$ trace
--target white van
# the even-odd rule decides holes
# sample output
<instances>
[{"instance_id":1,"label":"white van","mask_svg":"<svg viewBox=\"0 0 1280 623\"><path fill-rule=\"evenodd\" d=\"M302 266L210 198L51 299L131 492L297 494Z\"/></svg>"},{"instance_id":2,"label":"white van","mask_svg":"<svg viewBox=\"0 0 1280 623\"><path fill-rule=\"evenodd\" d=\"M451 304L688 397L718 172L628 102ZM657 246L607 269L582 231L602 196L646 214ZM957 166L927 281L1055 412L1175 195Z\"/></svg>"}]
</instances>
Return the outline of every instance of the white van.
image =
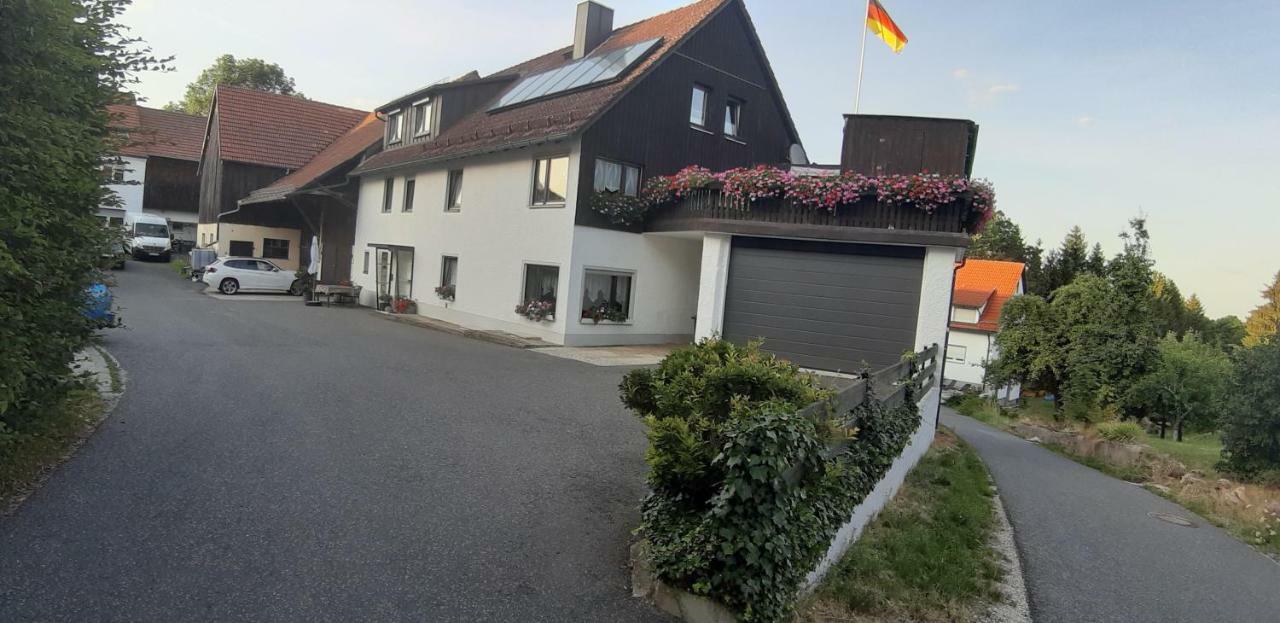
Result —
<instances>
[{"instance_id":1,"label":"white van","mask_svg":"<svg viewBox=\"0 0 1280 623\"><path fill-rule=\"evenodd\" d=\"M125 215L124 226L126 231L125 246L125 251L135 259L152 258L157 258L165 262L169 261L172 250L170 234L171 230L167 219L159 216L137 212L130 212Z\"/></svg>"}]
</instances>

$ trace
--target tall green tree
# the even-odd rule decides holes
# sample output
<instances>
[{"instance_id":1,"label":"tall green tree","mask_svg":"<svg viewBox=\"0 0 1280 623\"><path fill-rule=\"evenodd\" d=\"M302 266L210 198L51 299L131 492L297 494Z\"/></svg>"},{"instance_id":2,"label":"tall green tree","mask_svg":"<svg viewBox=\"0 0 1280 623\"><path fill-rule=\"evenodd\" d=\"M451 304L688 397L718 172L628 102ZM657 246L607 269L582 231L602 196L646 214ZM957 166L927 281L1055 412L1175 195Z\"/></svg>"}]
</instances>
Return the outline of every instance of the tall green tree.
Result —
<instances>
[{"instance_id":1,"label":"tall green tree","mask_svg":"<svg viewBox=\"0 0 1280 623\"><path fill-rule=\"evenodd\" d=\"M998 210L983 232L973 237L967 254L969 258L999 260L1020 262L1025 265L1024 274L1027 292L1047 294L1043 292L1042 261L1043 251L1038 240L1035 244L1027 244L1024 239L1020 227L1001 211Z\"/></svg>"},{"instance_id":2,"label":"tall green tree","mask_svg":"<svg viewBox=\"0 0 1280 623\"><path fill-rule=\"evenodd\" d=\"M107 105L118 101L136 79L133 72L164 65L115 21L128 0L0 1L0 346L0 448L6 433L31 425L66 386L72 354L88 342L93 328L81 314L86 286L98 278L99 262L111 236L96 215L97 206L119 201L102 186L100 167L116 146L108 130Z\"/></svg>"},{"instance_id":3,"label":"tall green tree","mask_svg":"<svg viewBox=\"0 0 1280 623\"><path fill-rule=\"evenodd\" d=\"M1275 279L1262 292L1264 302L1250 313L1245 321L1246 335L1243 341L1244 345L1252 347L1272 339L1280 328L1280 272L1277 272Z\"/></svg>"},{"instance_id":4,"label":"tall green tree","mask_svg":"<svg viewBox=\"0 0 1280 623\"><path fill-rule=\"evenodd\" d=\"M1158 272L1153 275L1152 286L1152 308L1156 334L1162 337L1167 334L1172 333L1179 337L1185 332L1187 323L1187 306L1176 284L1166 276Z\"/></svg>"},{"instance_id":5,"label":"tall green tree","mask_svg":"<svg viewBox=\"0 0 1280 623\"><path fill-rule=\"evenodd\" d=\"M1183 332L1194 332L1201 335L1203 339L1211 328L1212 322L1207 316L1204 311L1203 304L1194 292L1186 299Z\"/></svg>"},{"instance_id":6,"label":"tall green tree","mask_svg":"<svg viewBox=\"0 0 1280 623\"><path fill-rule=\"evenodd\" d=\"M1208 322L1203 333L1204 341L1220 349L1228 352L1234 348L1241 346L1246 334L1244 323L1237 316L1229 315Z\"/></svg>"},{"instance_id":7,"label":"tall green tree","mask_svg":"<svg viewBox=\"0 0 1280 623\"><path fill-rule=\"evenodd\" d=\"M1214 428L1223 408L1227 384L1233 370L1228 355L1218 348L1202 342L1195 333L1190 333L1180 340L1171 333L1159 342L1159 359L1151 372L1143 377L1134 387L1135 401L1148 409L1149 416L1161 425L1161 438L1165 435L1166 425L1173 424L1178 442L1183 440L1184 427L1207 429Z\"/></svg>"},{"instance_id":8,"label":"tall green tree","mask_svg":"<svg viewBox=\"0 0 1280 623\"><path fill-rule=\"evenodd\" d=\"M1105 277L1083 272L1070 283L1055 290L1047 302L1037 296L1014 297L1004 307L996 340L1000 355L987 367L991 382L1018 381L1054 393L1059 407L1076 417L1090 417L1100 409L1115 409L1132 418L1141 414L1141 406L1133 392L1134 386L1154 365L1158 357L1155 329L1151 316L1151 291L1152 275L1145 222L1135 218L1125 236L1125 250L1108 264Z\"/></svg>"},{"instance_id":9,"label":"tall green tree","mask_svg":"<svg viewBox=\"0 0 1280 623\"><path fill-rule=\"evenodd\" d=\"M256 58L239 59L229 54L224 54L216 59L212 65L201 72L197 79L187 85L183 99L179 102L172 102L165 106L170 110L180 110L190 114L205 115L209 113L216 87L220 85L245 87L268 92L294 96L304 98L303 94L295 90L295 81L287 75L279 65Z\"/></svg>"},{"instance_id":10,"label":"tall green tree","mask_svg":"<svg viewBox=\"0 0 1280 623\"><path fill-rule=\"evenodd\" d=\"M1227 393L1228 398L1222 423L1223 455L1221 466L1227 470L1247 475L1254 475L1265 470L1280 470L1280 381L1280 340L1271 340L1249 348L1236 349L1233 354L1233 373Z\"/></svg>"},{"instance_id":11,"label":"tall green tree","mask_svg":"<svg viewBox=\"0 0 1280 623\"><path fill-rule=\"evenodd\" d=\"M1044 290L1051 293L1061 287L1071 283L1078 275L1086 273L1100 275L1102 271L1101 267L1094 267L1090 257L1090 249L1084 234L1079 226L1075 226L1068 232L1059 248L1049 252L1044 261Z\"/></svg>"}]
</instances>

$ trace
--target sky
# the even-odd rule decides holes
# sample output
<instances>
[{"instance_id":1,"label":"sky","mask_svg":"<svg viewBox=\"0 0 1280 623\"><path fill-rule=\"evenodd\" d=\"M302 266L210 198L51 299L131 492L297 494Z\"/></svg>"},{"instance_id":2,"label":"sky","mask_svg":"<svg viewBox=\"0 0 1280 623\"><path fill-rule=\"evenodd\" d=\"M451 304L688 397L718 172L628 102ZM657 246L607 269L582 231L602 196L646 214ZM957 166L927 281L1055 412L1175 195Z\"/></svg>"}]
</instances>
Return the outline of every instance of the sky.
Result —
<instances>
[{"instance_id":1,"label":"sky","mask_svg":"<svg viewBox=\"0 0 1280 623\"><path fill-rule=\"evenodd\" d=\"M1259 292L1280 270L1280 154L1280 3L1272 1L1038 0L880 0L910 41L899 55L873 37L867 41L861 112L967 118L981 125L974 174L995 184L998 207L1020 225L1027 239L1055 248L1073 224L1112 255L1129 218L1146 216L1157 269L1174 279L1185 296L1196 292L1210 316L1243 315L1261 302ZM223 52L278 63L309 98L366 110L445 77L476 69L484 75L572 42L575 0L365 0L355 3L326 0L136 0L121 19L160 56L174 56L175 72L144 74L137 90L154 107L180 98L186 84ZM864 1L858 0L745 0L811 160L838 163L843 113L852 113ZM682 0L606 0L620 26L684 4Z\"/></svg>"}]
</instances>

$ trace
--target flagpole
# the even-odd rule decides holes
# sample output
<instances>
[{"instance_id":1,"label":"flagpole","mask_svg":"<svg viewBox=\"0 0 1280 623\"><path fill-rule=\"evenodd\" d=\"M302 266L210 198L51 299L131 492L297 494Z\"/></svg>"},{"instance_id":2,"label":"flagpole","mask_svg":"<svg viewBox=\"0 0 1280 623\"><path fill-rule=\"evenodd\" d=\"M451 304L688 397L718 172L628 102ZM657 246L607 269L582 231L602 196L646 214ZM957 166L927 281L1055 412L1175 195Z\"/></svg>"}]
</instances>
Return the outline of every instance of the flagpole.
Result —
<instances>
[{"instance_id":1,"label":"flagpole","mask_svg":"<svg viewBox=\"0 0 1280 623\"><path fill-rule=\"evenodd\" d=\"M867 36L867 16L869 13L871 0L867 0L866 6L861 20L862 30L857 84L856 89L854 115L859 113L864 68L865 54L865 48Z\"/></svg>"}]
</instances>

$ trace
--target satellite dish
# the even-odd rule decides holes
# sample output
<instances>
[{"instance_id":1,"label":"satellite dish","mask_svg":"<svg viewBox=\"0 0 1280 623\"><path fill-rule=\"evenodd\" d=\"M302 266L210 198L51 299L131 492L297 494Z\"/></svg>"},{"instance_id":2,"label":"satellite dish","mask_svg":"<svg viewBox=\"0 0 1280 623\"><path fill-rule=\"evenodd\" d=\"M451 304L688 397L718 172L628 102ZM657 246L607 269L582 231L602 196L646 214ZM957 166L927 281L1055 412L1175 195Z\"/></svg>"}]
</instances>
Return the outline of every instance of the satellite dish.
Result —
<instances>
[{"instance_id":1,"label":"satellite dish","mask_svg":"<svg viewBox=\"0 0 1280 623\"><path fill-rule=\"evenodd\" d=\"M792 165L805 165L809 164L809 160L805 151L802 145L798 143L794 143L790 146L789 153L789 160Z\"/></svg>"}]
</instances>

